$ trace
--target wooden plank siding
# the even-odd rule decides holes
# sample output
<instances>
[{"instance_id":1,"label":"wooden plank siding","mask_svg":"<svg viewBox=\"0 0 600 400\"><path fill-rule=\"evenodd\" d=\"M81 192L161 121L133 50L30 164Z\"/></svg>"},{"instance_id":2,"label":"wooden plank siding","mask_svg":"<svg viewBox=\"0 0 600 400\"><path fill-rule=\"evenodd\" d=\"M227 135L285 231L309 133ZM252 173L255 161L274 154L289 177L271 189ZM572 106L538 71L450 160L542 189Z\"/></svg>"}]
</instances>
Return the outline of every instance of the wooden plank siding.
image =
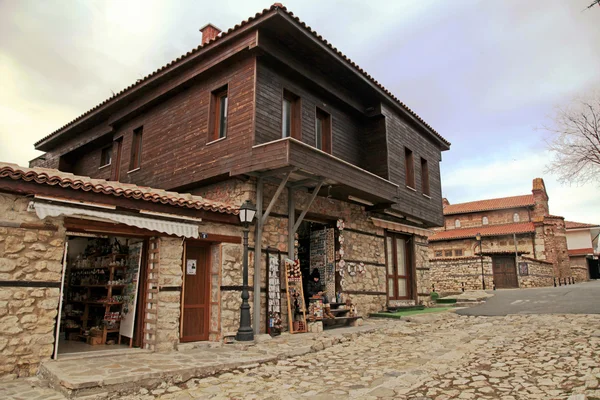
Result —
<instances>
[{"instance_id":1,"label":"wooden plank siding","mask_svg":"<svg viewBox=\"0 0 600 400\"><path fill-rule=\"evenodd\" d=\"M359 167L364 168L365 151L364 140L366 120L357 113L352 113L333 98L316 94L314 89L301 84L296 80L275 71L273 67L259 59L257 68L256 107L257 108L256 123L255 144L262 144L282 138L282 102L283 90L286 89L300 97L302 110L301 131L301 141L311 146L315 146L316 140L315 135L316 113L317 107L330 114L332 119L332 155Z\"/></svg>"},{"instance_id":2,"label":"wooden plank siding","mask_svg":"<svg viewBox=\"0 0 600 400\"><path fill-rule=\"evenodd\" d=\"M389 177L390 181L398 184L398 202L392 208L407 215L421 219L437 226L443 226L442 201L440 171L441 152L439 147L419 132L412 126L389 108L384 105L381 110L385 118L388 146L388 153ZM416 192L407 188L405 184L406 175L405 166L405 146L413 151L414 163ZM420 160L421 156L428 161L430 186L430 198L424 196L421 189L421 179Z\"/></svg>"}]
</instances>

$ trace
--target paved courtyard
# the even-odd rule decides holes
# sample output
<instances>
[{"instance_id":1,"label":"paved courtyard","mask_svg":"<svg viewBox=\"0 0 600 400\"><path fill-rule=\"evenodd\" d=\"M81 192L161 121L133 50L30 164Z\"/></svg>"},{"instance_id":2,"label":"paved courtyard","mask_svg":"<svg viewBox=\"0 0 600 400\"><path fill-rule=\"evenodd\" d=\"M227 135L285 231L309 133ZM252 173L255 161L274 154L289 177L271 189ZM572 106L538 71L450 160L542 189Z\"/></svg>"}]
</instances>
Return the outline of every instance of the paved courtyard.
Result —
<instances>
[{"instance_id":1,"label":"paved courtyard","mask_svg":"<svg viewBox=\"0 0 600 400\"><path fill-rule=\"evenodd\" d=\"M301 398L322 399L345 398L380 399L565 399L574 394L585 394L591 398L600 398L600 315L516 315L504 317L465 317L450 313L414 318L420 322L382 322L386 326L382 331L362 336L354 341L335 345L320 352L273 363L250 370L190 381L180 387L163 388L147 393L130 396L124 399L148 400L156 398L167 400L212 399L292 399Z\"/></svg>"}]
</instances>

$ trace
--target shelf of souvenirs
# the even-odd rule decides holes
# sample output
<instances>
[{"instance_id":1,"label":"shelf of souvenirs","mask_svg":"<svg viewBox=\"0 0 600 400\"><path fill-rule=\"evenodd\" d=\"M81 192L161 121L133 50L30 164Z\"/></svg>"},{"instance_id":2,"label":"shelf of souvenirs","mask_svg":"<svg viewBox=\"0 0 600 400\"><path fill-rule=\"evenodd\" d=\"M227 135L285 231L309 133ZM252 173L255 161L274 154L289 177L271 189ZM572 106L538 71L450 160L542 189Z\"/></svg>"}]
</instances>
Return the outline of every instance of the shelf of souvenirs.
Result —
<instances>
[{"instance_id":1,"label":"shelf of souvenirs","mask_svg":"<svg viewBox=\"0 0 600 400\"><path fill-rule=\"evenodd\" d=\"M128 268L126 260L129 254L119 253L112 253L107 255L97 256L90 255L85 258L81 258L78 256L76 260L70 262L71 268L75 270L88 269L104 268L104 269L121 267L122 268Z\"/></svg>"},{"instance_id":2,"label":"shelf of souvenirs","mask_svg":"<svg viewBox=\"0 0 600 400\"><path fill-rule=\"evenodd\" d=\"M126 284L87 284L83 285L79 284L80 285L69 285L70 288L122 288L126 286Z\"/></svg>"},{"instance_id":3,"label":"shelf of souvenirs","mask_svg":"<svg viewBox=\"0 0 600 400\"><path fill-rule=\"evenodd\" d=\"M72 300L68 302L71 303L78 303L92 305L98 305L102 306L109 305L121 305L124 303L122 302L115 302L99 301L95 301L79 300L81 301L76 300Z\"/></svg>"}]
</instances>

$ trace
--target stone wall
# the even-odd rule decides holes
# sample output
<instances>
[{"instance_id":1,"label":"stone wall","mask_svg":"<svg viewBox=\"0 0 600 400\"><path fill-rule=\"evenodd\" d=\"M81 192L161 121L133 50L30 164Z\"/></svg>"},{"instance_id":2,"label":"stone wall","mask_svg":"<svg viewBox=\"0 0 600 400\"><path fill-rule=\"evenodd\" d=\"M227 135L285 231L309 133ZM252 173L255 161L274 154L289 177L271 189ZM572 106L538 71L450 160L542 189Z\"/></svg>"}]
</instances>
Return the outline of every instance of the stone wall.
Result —
<instances>
[{"instance_id":1,"label":"stone wall","mask_svg":"<svg viewBox=\"0 0 600 400\"><path fill-rule=\"evenodd\" d=\"M482 290L482 282L481 261L480 257L471 256L466 257L443 259L438 258L429 260L431 276L431 281L434 286L435 291L439 293L454 293L461 292L463 288L466 290ZM491 257L484 257L484 275L487 289L491 289L493 277Z\"/></svg>"},{"instance_id":2,"label":"stone wall","mask_svg":"<svg viewBox=\"0 0 600 400\"><path fill-rule=\"evenodd\" d=\"M544 234L543 239L545 246L545 250L546 260L552 262L554 265L554 275L559 278L568 278L572 276L569 259L567 245L565 224L563 217L547 217L544 218L543 226Z\"/></svg>"},{"instance_id":3,"label":"stone wall","mask_svg":"<svg viewBox=\"0 0 600 400\"><path fill-rule=\"evenodd\" d=\"M588 281L590 279L589 272L588 260L587 260L586 256L570 256L570 262L572 275L576 282Z\"/></svg>"},{"instance_id":4,"label":"stone wall","mask_svg":"<svg viewBox=\"0 0 600 400\"><path fill-rule=\"evenodd\" d=\"M521 288L540 287L546 287L553 286L554 280L554 269L552 263L525 257L521 257L518 263L527 262L528 275L521 275L520 266L517 266L519 287Z\"/></svg>"},{"instance_id":5,"label":"stone wall","mask_svg":"<svg viewBox=\"0 0 600 400\"><path fill-rule=\"evenodd\" d=\"M179 290L171 291L160 290L158 294L158 308L155 351L168 351L175 350L179 341L180 331L179 333L181 305L182 270L183 248L183 242L181 238L161 237L159 251L160 258L159 265L159 286L161 289L168 288L179 288Z\"/></svg>"},{"instance_id":6,"label":"stone wall","mask_svg":"<svg viewBox=\"0 0 600 400\"><path fill-rule=\"evenodd\" d=\"M483 226L482 221L484 216L488 218L488 225L493 225L513 223L514 221L514 215L516 212L519 216L519 222L525 222L530 220L529 210L525 207L520 208L504 209L473 213L451 215L445 216L445 228L448 230L456 229L454 221L459 220L461 229L473 227L479 227Z\"/></svg>"},{"instance_id":7,"label":"stone wall","mask_svg":"<svg viewBox=\"0 0 600 400\"><path fill-rule=\"evenodd\" d=\"M38 282L43 287L0 287L0 375L13 374L17 376L27 376L36 374L40 362L50 358L53 352L54 342L55 321L58 307L65 233L61 218L50 218L43 222L33 213L27 211L27 206L30 200L24 197L5 194L0 194L0 280L22 282L29 281ZM30 224L28 230L17 226L23 223Z\"/></svg>"},{"instance_id":8,"label":"stone wall","mask_svg":"<svg viewBox=\"0 0 600 400\"><path fill-rule=\"evenodd\" d=\"M475 256L479 254L479 242L473 238L444 241L436 241L430 242L430 258L443 258L456 257ZM514 253L515 249L515 245L513 235L484 237L482 243L484 253ZM517 236L517 248L519 252L532 256L537 255L533 242L532 234L522 234ZM455 250L462 250L462 256L455 256ZM452 251L452 255L446 255L446 250ZM441 251L443 254L436 253Z\"/></svg>"}]
</instances>

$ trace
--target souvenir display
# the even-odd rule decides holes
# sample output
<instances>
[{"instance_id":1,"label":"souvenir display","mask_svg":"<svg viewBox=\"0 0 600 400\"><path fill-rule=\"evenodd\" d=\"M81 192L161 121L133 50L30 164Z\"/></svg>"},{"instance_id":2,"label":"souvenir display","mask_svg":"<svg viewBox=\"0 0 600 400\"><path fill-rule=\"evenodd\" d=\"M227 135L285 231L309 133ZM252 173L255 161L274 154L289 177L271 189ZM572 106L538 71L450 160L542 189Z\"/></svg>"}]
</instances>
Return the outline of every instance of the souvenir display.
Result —
<instances>
[{"instance_id":1,"label":"souvenir display","mask_svg":"<svg viewBox=\"0 0 600 400\"><path fill-rule=\"evenodd\" d=\"M267 252L267 283L268 287L267 294L267 333L272 336L279 335L283 329L281 317L281 284L280 279L281 275L280 266L280 255Z\"/></svg>"},{"instance_id":2,"label":"souvenir display","mask_svg":"<svg viewBox=\"0 0 600 400\"><path fill-rule=\"evenodd\" d=\"M288 311L289 327L290 333L297 333L306 332L306 310L300 265L298 260L285 259L286 290Z\"/></svg>"}]
</instances>

